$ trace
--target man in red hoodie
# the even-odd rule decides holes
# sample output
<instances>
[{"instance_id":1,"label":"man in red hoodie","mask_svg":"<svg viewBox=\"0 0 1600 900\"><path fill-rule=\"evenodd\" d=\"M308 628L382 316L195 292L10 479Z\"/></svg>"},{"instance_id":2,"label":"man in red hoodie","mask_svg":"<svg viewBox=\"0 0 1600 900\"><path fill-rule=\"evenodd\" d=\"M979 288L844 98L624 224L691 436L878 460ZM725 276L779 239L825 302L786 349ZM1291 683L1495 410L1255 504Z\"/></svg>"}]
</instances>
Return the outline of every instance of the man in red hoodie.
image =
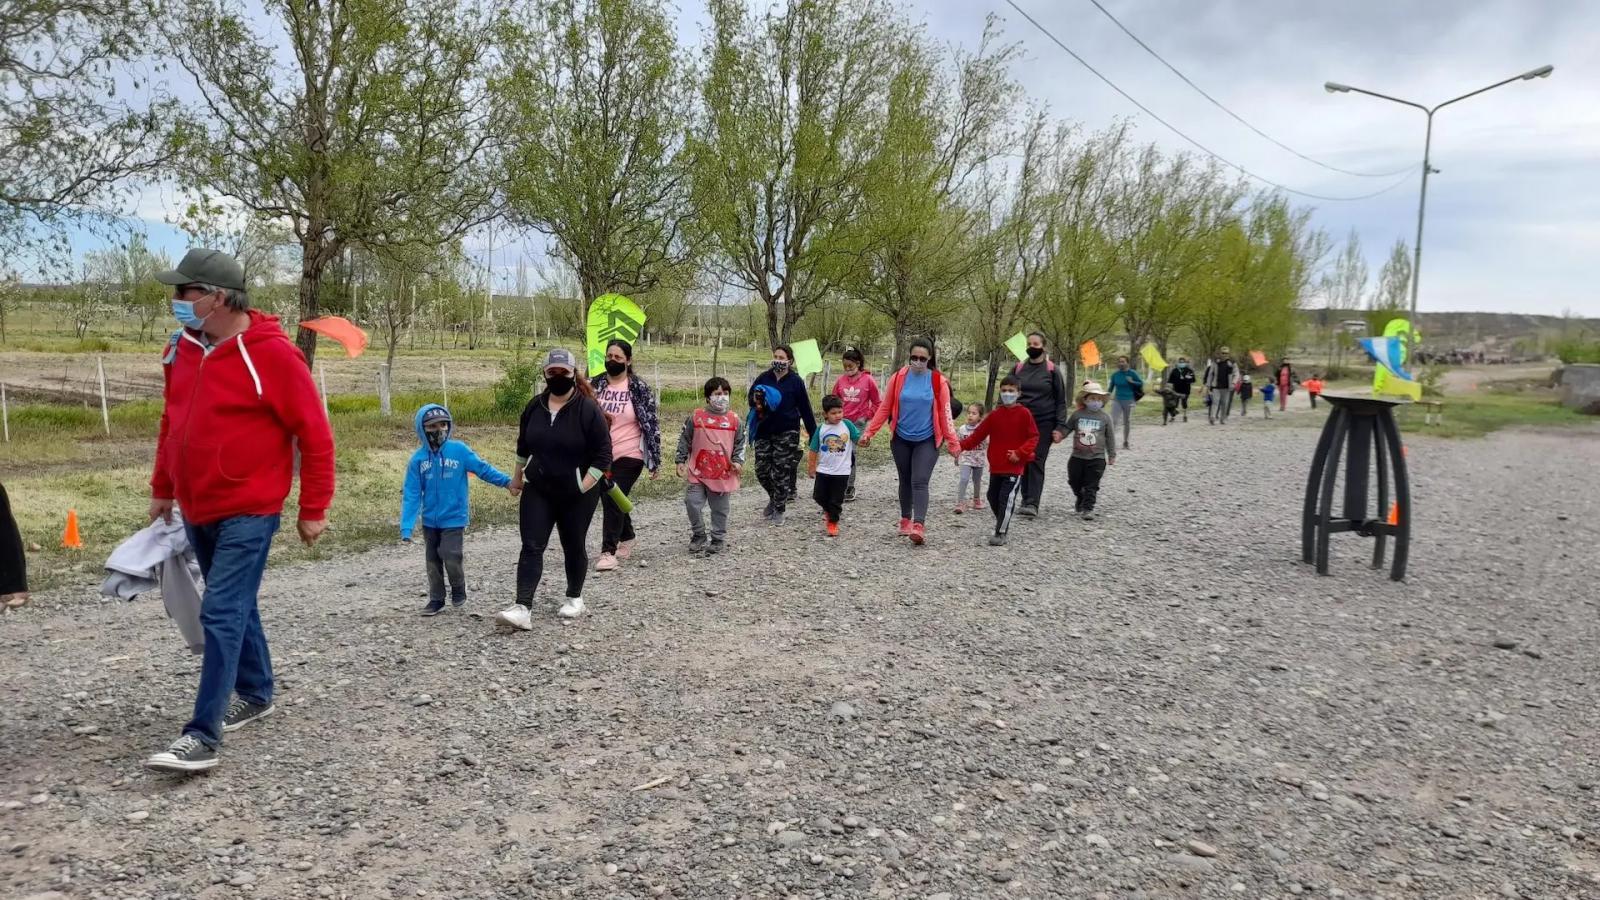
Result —
<instances>
[{"instance_id":1,"label":"man in red hoodie","mask_svg":"<svg viewBox=\"0 0 1600 900\"><path fill-rule=\"evenodd\" d=\"M146 761L149 768L185 774L215 767L223 735L273 712L273 674L257 604L258 590L299 454L299 538L310 546L321 536L334 489L334 443L328 419L302 354L285 335L276 318L250 309L241 264L217 250L190 250L176 269L158 274L157 280L173 287L172 312L182 326L163 353L164 402L151 487L150 518L170 519L176 503L206 581L201 613L205 649L193 717L175 742Z\"/></svg>"},{"instance_id":2,"label":"man in red hoodie","mask_svg":"<svg viewBox=\"0 0 1600 900\"><path fill-rule=\"evenodd\" d=\"M961 441L961 449L968 450L981 446L985 439L989 440L987 455L991 473L987 496L996 521L995 531L988 541L991 546L1002 546L1006 543L1010 523L1022 496L1021 479L1029 463L1034 460L1040 436L1037 424L1031 412L1020 403L1021 385L1019 377L1013 373L1002 378L999 388L1000 405L990 412L970 435Z\"/></svg>"}]
</instances>

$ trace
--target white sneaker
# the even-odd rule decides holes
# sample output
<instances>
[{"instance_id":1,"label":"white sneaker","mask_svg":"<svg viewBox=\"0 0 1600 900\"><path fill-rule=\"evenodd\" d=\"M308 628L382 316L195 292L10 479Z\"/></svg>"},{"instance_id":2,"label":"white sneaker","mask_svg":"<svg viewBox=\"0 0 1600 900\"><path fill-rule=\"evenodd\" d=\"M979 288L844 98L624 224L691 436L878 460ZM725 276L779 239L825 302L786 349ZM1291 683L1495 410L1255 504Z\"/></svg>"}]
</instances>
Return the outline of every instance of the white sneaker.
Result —
<instances>
[{"instance_id":1,"label":"white sneaker","mask_svg":"<svg viewBox=\"0 0 1600 900\"><path fill-rule=\"evenodd\" d=\"M595 566L595 570L601 572L614 571L618 566L618 560L616 555L609 553L602 553L599 557Z\"/></svg>"},{"instance_id":2,"label":"white sneaker","mask_svg":"<svg viewBox=\"0 0 1600 900\"><path fill-rule=\"evenodd\" d=\"M585 610L584 600L580 597L567 598L558 611L558 615L563 618L572 619L579 617Z\"/></svg>"},{"instance_id":3,"label":"white sneaker","mask_svg":"<svg viewBox=\"0 0 1600 900\"><path fill-rule=\"evenodd\" d=\"M525 631L532 631L531 613L528 607L517 604L499 612L495 616L495 623L499 625Z\"/></svg>"}]
</instances>

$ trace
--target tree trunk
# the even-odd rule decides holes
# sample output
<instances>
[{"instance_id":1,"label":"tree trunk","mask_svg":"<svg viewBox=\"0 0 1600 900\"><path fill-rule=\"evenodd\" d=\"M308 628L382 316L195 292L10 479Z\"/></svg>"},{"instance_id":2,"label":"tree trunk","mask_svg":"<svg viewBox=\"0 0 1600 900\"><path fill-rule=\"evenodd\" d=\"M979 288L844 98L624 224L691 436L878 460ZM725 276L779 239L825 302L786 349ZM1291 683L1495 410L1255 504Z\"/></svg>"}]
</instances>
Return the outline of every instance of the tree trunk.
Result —
<instances>
[{"instance_id":1,"label":"tree trunk","mask_svg":"<svg viewBox=\"0 0 1600 900\"><path fill-rule=\"evenodd\" d=\"M894 341L890 361L890 371L897 371L903 364L905 345L909 338L910 324L898 318L894 323L893 330Z\"/></svg>"},{"instance_id":2,"label":"tree trunk","mask_svg":"<svg viewBox=\"0 0 1600 900\"><path fill-rule=\"evenodd\" d=\"M780 314L777 297L763 294L762 298L766 305L766 323L769 341L769 348L774 348L787 340L780 339L780 332L779 328ZM786 338L789 329L785 326L782 337Z\"/></svg>"},{"instance_id":3,"label":"tree trunk","mask_svg":"<svg viewBox=\"0 0 1600 900\"><path fill-rule=\"evenodd\" d=\"M995 393L999 376L1000 356L998 350L991 350L988 355L986 368L987 373L984 397L984 406L985 410L993 409Z\"/></svg>"},{"instance_id":4,"label":"tree trunk","mask_svg":"<svg viewBox=\"0 0 1600 900\"><path fill-rule=\"evenodd\" d=\"M302 240L302 270L298 286L298 306L299 318L303 321L320 316L320 284L331 248L318 236L323 232L313 223L307 230L307 237ZM309 369L314 368L317 333L300 327L295 341L302 353Z\"/></svg>"}]
</instances>

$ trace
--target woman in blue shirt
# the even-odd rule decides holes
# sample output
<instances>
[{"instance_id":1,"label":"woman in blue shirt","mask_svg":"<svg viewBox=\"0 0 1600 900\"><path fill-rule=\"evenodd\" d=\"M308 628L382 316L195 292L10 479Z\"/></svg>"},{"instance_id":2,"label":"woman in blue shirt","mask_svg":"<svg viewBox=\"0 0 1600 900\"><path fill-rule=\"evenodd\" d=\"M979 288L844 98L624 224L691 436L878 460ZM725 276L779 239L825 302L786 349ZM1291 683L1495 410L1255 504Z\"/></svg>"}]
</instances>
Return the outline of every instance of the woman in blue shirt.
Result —
<instances>
[{"instance_id":1,"label":"woman in blue shirt","mask_svg":"<svg viewBox=\"0 0 1600 900\"><path fill-rule=\"evenodd\" d=\"M930 340L918 339L911 342L908 352L908 365L902 368L889 380L884 397L859 443L862 448L868 447L872 436L887 423L893 423L891 449L898 473L901 515L899 533L919 545L925 540L925 518L929 502L929 484L941 442L952 455L959 455L960 444L951 415L951 392L948 382L941 373L932 368L933 352Z\"/></svg>"},{"instance_id":2,"label":"woman in blue shirt","mask_svg":"<svg viewBox=\"0 0 1600 900\"><path fill-rule=\"evenodd\" d=\"M1130 368L1128 356L1118 356L1117 361L1117 370L1111 374L1109 381L1114 403L1113 414L1113 429L1117 420L1121 420L1123 435L1123 449L1129 449L1129 436L1132 412L1138 397L1142 394L1144 383L1138 373Z\"/></svg>"}]
</instances>

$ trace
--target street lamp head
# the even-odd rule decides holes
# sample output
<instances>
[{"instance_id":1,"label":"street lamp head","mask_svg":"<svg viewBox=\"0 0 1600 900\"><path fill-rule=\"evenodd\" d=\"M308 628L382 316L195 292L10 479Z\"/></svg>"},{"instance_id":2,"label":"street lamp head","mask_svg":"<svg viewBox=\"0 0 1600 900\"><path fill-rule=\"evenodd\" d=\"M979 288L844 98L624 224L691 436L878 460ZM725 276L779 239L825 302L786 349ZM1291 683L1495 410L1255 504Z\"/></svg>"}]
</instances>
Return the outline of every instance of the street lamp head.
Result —
<instances>
[{"instance_id":1,"label":"street lamp head","mask_svg":"<svg viewBox=\"0 0 1600 900\"><path fill-rule=\"evenodd\" d=\"M1545 78L1550 76L1553 72L1553 66L1548 64L1530 71L1520 76L1522 80L1531 80L1535 78Z\"/></svg>"},{"instance_id":2,"label":"street lamp head","mask_svg":"<svg viewBox=\"0 0 1600 900\"><path fill-rule=\"evenodd\" d=\"M1343 92L1348 92L1352 89L1349 86L1330 81L1325 83L1325 90L1330 93Z\"/></svg>"}]
</instances>

